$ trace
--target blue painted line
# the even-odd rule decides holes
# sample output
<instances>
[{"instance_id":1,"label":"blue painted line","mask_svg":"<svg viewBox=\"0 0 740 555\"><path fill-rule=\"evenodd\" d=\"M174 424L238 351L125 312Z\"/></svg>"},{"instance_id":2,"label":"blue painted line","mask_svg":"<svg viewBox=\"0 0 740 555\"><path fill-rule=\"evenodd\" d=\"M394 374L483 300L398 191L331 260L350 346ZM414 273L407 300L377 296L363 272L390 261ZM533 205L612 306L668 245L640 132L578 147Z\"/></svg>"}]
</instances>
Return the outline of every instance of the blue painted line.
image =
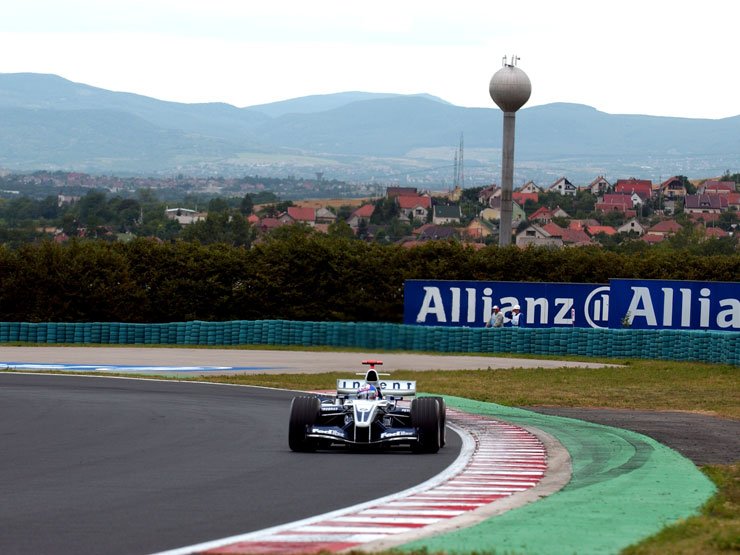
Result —
<instances>
[{"instance_id":1,"label":"blue painted line","mask_svg":"<svg viewBox=\"0 0 740 555\"><path fill-rule=\"evenodd\" d=\"M279 367L255 366L240 366L236 367L226 366L154 366L132 365L92 365L72 364L15 362L0 362L0 370L8 370L6 369L33 371L60 370L81 372L136 373L202 373L206 372L215 373L223 372L244 371L279 370L285 368Z\"/></svg>"}]
</instances>

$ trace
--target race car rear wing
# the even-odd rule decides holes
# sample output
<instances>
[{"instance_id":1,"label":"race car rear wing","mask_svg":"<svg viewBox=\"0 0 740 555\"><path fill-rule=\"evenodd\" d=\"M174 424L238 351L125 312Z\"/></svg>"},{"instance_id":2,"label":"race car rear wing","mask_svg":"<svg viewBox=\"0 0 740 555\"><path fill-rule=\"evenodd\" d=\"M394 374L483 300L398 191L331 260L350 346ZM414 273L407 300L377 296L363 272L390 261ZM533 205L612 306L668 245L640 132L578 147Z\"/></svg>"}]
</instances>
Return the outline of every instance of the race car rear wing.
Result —
<instances>
[{"instance_id":1,"label":"race car rear wing","mask_svg":"<svg viewBox=\"0 0 740 555\"><path fill-rule=\"evenodd\" d=\"M380 388L383 395L388 395L396 397L410 397L416 395L416 380L379 380L377 384ZM337 379L337 395L350 395L355 394L360 387L365 383L365 380L357 378L340 379Z\"/></svg>"}]
</instances>

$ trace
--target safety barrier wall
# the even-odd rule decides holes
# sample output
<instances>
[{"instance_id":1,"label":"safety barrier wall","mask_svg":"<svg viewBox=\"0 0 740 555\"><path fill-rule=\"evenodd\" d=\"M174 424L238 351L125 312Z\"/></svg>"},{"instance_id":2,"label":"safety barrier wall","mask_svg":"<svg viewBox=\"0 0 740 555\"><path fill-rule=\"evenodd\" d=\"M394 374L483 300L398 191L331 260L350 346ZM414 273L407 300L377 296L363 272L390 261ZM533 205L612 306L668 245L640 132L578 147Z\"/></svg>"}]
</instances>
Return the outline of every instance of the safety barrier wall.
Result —
<instances>
[{"instance_id":1,"label":"safety barrier wall","mask_svg":"<svg viewBox=\"0 0 740 555\"><path fill-rule=\"evenodd\" d=\"M716 362L740 365L740 333L703 331L569 328L503 328L499 329L432 327L385 323L351 323L274 320L242 320L222 322L197 321L148 324L105 322L79 323L46 323L0 322L0 343L17 342L52 344L152 344L233 346L240 345L279 345L352 347L371 349L441 352L509 353L547 355L579 355L595 357L634 358Z\"/></svg>"}]
</instances>

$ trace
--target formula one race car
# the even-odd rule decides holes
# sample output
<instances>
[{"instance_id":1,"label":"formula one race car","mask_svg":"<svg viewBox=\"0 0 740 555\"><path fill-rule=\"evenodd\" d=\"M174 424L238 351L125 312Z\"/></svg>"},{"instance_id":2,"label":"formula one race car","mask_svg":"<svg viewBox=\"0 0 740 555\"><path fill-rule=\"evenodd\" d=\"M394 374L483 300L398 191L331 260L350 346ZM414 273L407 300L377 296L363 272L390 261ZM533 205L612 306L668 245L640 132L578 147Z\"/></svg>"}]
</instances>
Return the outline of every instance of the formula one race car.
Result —
<instances>
[{"instance_id":1,"label":"formula one race car","mask_svg":"<svg viewBox=\"0 0 740 555\"><path fill-rule=\"evenodd\" d=\"M289 425L289 445L292 450L305 452L326 449L339 445L362 447L370 446L384 448L395 446L407 447L418 453L436 453L445 443L446 407L442 397L416 397L416 381L381 380L375 366L383 363L378 360L367 360L362 363L370 366L366 373L359 373L365 379L337 379L336 396L323 396L311 395L295 397L292 401ZM413 398L409 404L408 398Z\"/></svg>"}]
</instances>

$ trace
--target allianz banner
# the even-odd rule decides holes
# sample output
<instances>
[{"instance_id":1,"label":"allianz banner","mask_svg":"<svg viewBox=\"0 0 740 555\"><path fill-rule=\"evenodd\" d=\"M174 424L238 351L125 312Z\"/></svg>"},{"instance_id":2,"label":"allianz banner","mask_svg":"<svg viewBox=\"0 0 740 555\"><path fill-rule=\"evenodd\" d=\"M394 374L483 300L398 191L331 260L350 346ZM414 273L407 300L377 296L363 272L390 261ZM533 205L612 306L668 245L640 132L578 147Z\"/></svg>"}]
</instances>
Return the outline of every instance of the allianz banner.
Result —
<instances>
[{"instance_id":1,"label":"allianz banner","mask_svg":"<svg viewBox=\"0 0 740 555\"><path fill-rule=\"evenodd\" d=\"M610 279L610 285L594 284L420 280L407 280L404 285L404 323L431 326L482 327L489 318L494 304L499 306L508 324L513 306L520 305L523 316L522 324L527 327L550 327L567 326L601 328L619 328L627 324L625 318L629 312L629 326L636 328L708 329L740 332L740 283L636 280Z\"/></svg>"},{"instance_id":2,"label":"allianz banner","mask_svg":"<svg viewBox=\"0 0 740 555\"><path fill-rule=\"evenodd\" d=\"M623 324L638 329L684 329L730 331L740 331L740 283L723 282L670 281L652 280L610 279L610 291L609 328L620 328Z\"/></svg>"}]
</instances>

